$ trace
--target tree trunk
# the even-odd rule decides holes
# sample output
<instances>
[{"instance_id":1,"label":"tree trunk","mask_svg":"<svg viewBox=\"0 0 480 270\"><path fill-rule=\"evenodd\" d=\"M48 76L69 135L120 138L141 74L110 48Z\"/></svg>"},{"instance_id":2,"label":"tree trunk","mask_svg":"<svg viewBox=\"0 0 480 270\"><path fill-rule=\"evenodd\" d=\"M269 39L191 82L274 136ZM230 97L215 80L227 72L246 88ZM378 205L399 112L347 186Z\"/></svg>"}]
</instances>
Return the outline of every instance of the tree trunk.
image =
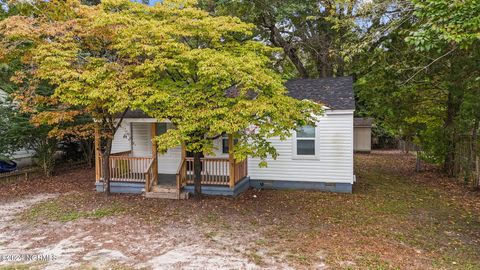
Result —
<instances>
[{"instance_id":1,"label":"tree trunk","mask_svg":"<svg viewBox=\"0 0 480 270\"><path fill-rule=\"evenodd\" d=\"M478 179L480 178L478 164L478 144L477 146L478 140L478 131L480 123L480 119L476 118L478 119L475 119L474 127L472 132L471 151L471 155L470 157L471 163L468 165L472 167L472 170L475 170L475 175L473 180L474 188L478 188Z\"/></svg>"},{"instance_id":2,"label":"tree trunk","mask_svg":"<svg viewBox=\"0 0 480 270\"><path fill-rule=\"evenodd\" d=\"M82 150L83 157L89 168L91 168L93 167L94 155L94 145L93 140L89 139L85 139L85 140L80 141L80 145Z\"/></svg>"},{"instance_id":3,"label":"tree trunk","mask_svg":"<svg viewBox=\"0 0 480 270\"><path fill-rule=\"evenodd\" d=\"M477 156L478 146L477 147L478 139L478 131L480 123L480 119L476 118L478 119L475 119L474 126L472 131L471 150L471 156L470 158L473 164L475 163L475 157Z\"/></svg>"},{"instance_id":4,"label":"tree trunk","mask_svg":"<svg viewBox=\"0 0 480 270\"><path fill-rule=\"evenodd\" d=\"M455 160L455 152L456 146L454 124L455 126L455 118L458 112L460 105L452 91L450 91L448 95L447 104L446 117L444 123L444 134L446 142L445 151L444 164L443 168L445 173L450 177L454 176Z\"/></svg>"},{"instance_id":5,"label":"tree trunk","mask_svg":"<svg viewBox=\"0 0 480 270\"><path fill-rule=\"evenodd\" d=\"M194 154L193 152L194 162L194 194L196 197L200 197L201 195L201 176L202 166L201 161L202 153L195 152Z\"/></svg>"},{"instance_id":6,"label":"tree trunk","mask_svg":"<svg viewBox=\"0 0 480 270\"><path fill-rule=\"evenodd\" d=\"M480 189L480 159L478 155L476 156L475 167L476 174L475 185L475 189L478 190Z\"/></svg>"},{"instance_id":7,"label":"tree trunk","mask_svg":"<svg viewBox=\"0 0 480 270\"><path fill-rule=\"evenodd\" d=\"M108 137L107 137L106 141L106 145L103 151L102 152L102 165L103 179L104 191L107 196L110 195L110 176L109 159L111 155L112 142L112 138Z\"/></svg>"},{"instance_id":8,"label":"tree trunk","mask_svg":"<svg viewBox=\"0 0 480 270\"><path fill-rule=\"evenodd\" d=\"M410 152L410 146L411 142L410 144L411 140L410 137L406 137L405 140L405 154L409 154Z\"/></svg>"},{"instance_id":9,"label":"tree trunk","mask_svg":"<svg viewBox=\"0 0 480 270\"><path fill-rule=\"evenodd\" d=\"M298 56L297 51L297 49L290 47L292 46L287 46L283 48L285 52L296 68L301 78L307 78L310 76L309 75L306 69Z\"/></svg>"},{"instance_id":10,"label":"tree trunk","mask_svg":"<svg viewBox=\"0 0 480 270\"><path fill-rule=\"evenodd\" d=\"M329 77L329 73L330 65L328 55L328 49L325 49L325 51L320 51L322 52L317 53L316 60L316 65L319 79L320 78L325 78ZM324 47L326 46L325 44Z\"/></svg>"},{"instance_id":11,"label":"tree trunk","mask_svg":"<svg viewBox=\"0 0 480 270\"><path fill-rule=\"evenodd\" d=\"M420 172L421 170L421 165L420 152L421 151L417 150L416 155L416 163L415 170L416 172Z\"/></svg>"},{"instance_id":12,"label":"tree trunk","mask_svg":"<svg viewBox=\"0 0 480 270\"><path fill-rule=\"evenodd\" d=\"M320 78L326 78L328 77L327 72L327 67L325 63L319 63L320 66L321 64Z\"/></svg>"},{"instance_id":13,"label":"tree trunk","mask_svg":"<svg viewBox=\"0 0 480 270\"><path fill-rule=\"evenodd\" d=\"M307 70L301 61L299 55L298 57L298 52L297 48L293 47L291 43L287 42L281 34L279 30L273 22L267 27L270 31L270 40L274 46L283 48L284 52L293 64L298 72L301 78L308 78L309 75ZM264 21L267 21L264 16Z\"/></svg>"},{"instance_id":14,"label":"tree trunk","mask_svg":"<svg viewBox=\"0 0 480 270\"><path fill-rule=\"evenodd\" d=\"M337 66L336 75L337 77L341 77L345 75L345 64L343 58L339 56L337 56Z\"/></svg>"},{"instance_id":15,"label":"tree trunk","mask_svg":"<svg viewBox=\"0 0 480 270\"><path fill-rule=\"evenodd\" d=\"M114 135L115 135L123 120L125 115L130 108L126 107L123 112L117 123L115 125L115 119L113 115L105 118L104 126L108 132L105 137L106 142L103 151L101 151L102 161L103 180L104 186L104 191L106 196L110 195L111 188L110 181L110 170L109 166L110 164L109 160L111 153Z\"/></svg>"}]
</instances>

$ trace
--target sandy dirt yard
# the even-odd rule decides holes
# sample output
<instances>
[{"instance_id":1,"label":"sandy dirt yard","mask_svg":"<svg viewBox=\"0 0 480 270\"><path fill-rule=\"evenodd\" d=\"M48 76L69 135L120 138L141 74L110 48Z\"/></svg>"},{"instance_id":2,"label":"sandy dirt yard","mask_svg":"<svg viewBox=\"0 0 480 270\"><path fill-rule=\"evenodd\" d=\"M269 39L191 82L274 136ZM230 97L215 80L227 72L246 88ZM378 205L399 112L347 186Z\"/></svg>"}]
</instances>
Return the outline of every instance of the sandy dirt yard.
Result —
<instances>
[{"instance_id":1,"label":"sandy dirt yard","mask_svg":"<svg viewBox=\"0 0 480 270\"><path fill-rule=\"evenodd\" d=\"M175 201L143 198L137 195L114 195L107 197L94 191L93 171L89 169L78 169L60 172L54 177L0 184L0 270L13 269L330 269L480 269L480 195L441 175L430 165L421 173L414 173L414 157L395 152L377 152L369 155L357 155L356 162L357 181L353 194L337 194L307 191L286 191L250 190L236 198L208 197L198 200Z\"/></svg>"},{"instance_id":2,"label":"sandy dirt yard","mask_svg":"<svg viewBox=\"0 0 480 270\"><path fill-rule=\"evenodd\" d=\"M95 268L122 269L126 268L145 269L197 269L201 268L214 269L259 269L244 252L249 248L248 242L253 241L254 233L245 236L245 242L239 243L225 235L217 235L213 232L201 232L188 220L183 224L169 224L162 226L143 224L133 217L125 216L108 216L96 219L80 218L73 221L55 221L33 225L29 223L18 221L18 216L27 209L39 203L58 198L59 194L37 194L10 202L3 203L0 212L0 254L7 255L46 255L46 257L29 265L16 265L15 262L25 262L25 258L4 258L0 265L21 269L25 267L48 269L83 268L90 267ZM269 267L281 269L290 268L287 264L274 259L268 262Z\"/></svg>"}]
</instances>

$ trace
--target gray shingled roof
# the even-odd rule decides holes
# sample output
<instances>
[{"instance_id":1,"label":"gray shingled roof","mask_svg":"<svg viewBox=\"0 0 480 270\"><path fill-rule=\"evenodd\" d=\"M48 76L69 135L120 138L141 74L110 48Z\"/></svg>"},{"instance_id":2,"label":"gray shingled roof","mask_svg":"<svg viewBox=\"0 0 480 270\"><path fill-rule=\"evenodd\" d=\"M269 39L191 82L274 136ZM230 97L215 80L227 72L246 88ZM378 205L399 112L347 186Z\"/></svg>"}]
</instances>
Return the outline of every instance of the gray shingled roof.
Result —
<instances>
[{"instance_id":1,"label":"gray shingled roof","mask_svg":"<svg viewBox=\"0 0 480 270\"><path fill-rule=\"evenodd\" d=\"M352 77L337 77L335 78L311 79L295 79L287 81L285 85L288 91L288 95L294 98L302 100L306 99L321 103L332 109L339 110L355 110L355 102L353 92L353 82ZM148 116L140 110L133 110L126 113L125 118L148 118ZM236 88L232 87L227 90L227 95L229 95L236 92Z\"/></svg>"},{"instance_id":2,"label":"gray shingled roof","mask_svg":"<svg viewBox=\"0 0 480 270\"><path fill-rule=\"evenodd\" d=\"M297 79L286 81L286 87L290 96L297 99L306 99L321 103L322 103L332 109L341 110L355 110L355 103L353 91L353 82L352 77L337 77L335 78L313 79Z\"/></svg>"},{"instance_id":3,"label":"gray shingled roof","mask_svg":"<svg viewBox=\"0 0 480 270\"><path fill-rule=\"evenodd\" d=\"M147 115L141 110L128 110L125 114L124 118L154 118Z\"/></svg>"},{"instance_id":4,"label":"gray shingled roof","mask_svg":"<svg viewBox=\"0 0 480 270\"><path fill-rule=\"evenodd\" d=\"M371 127L374 120L373 118L354 118L354 126L357 127Z\"/></svg>"}]
</instances>

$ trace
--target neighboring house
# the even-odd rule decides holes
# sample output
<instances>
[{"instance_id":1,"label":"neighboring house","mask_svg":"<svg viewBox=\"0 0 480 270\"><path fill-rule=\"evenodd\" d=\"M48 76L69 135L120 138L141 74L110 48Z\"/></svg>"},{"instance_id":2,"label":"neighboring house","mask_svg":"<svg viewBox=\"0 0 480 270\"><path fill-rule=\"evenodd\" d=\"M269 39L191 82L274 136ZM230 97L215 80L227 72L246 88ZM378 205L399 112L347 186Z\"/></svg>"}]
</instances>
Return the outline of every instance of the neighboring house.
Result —
<instances>
[{"instance_id":1,"label":"neighboring house","mask_svg":"<svg viewBox=\"0 0 480 270\"><path fill-rule=\"evenodd\" d=\"M278 138L271 140L279 155L276 160L268 159L268 167L262 169L258 166L260 159L253 158L237 163L232 156L228 154L228 150L234 143L229 135L213 141L217 148L214 156L207 156L202 159L202 192L206 194L235 196L250 187L270 189L309 189L336 192L351 193L355 178L353 170L353 114L355 108L351 76L325 79L301 79L291 80L286 83L289 95L298 99L308 99L324 105L325 113L314 126L307 126L298 131L292 131L292 138L282 141ZM138 110L127 112L121 126L114 137L112 151L113 155L110 162L111 182L111 191L125 193L145 193L147 197L178 198L185 198L189 192L193 192L193 160L180 145L164 154L158 154L152 143L153 136L163 133L173 126L168 122L159 122ZM101 165L101 160L97 152L96 165L97 191L103 191Z\"/></svg>"},{"instance_id":2,"label":"neighboring house","mask_svg":"<svg viewBox=\"0 0 480 270\"><path fill-rule=\"evenodd\" d=\"M22 150L17 151L13 154L11 158L16 162L19 168L32 165L33 164L33 160L32 158L34 154L34 152L30 150L24 149L20 149ZM6 101L8 94L0 88L0 104Z\"/></svg>"},{"instance_id":3,"label":"neighboring house","mask_svg":"<svg viewBox=\"0 0 480 270\"><path fill-rule=\"evenodd\" d=\"M362 152L369 153L371 152L372 138L372 134L371 132L372 128L373 118L354 118L354 152Z\"/></svg>"},{"instance_id":4,"label":"neighboring house","mask_svg":"<svg viewBox=\"0 0 480 270\"><path fill-rule=\"evenodd\" d=\"M13 161L15 161L16 162L19 169L25 167L32 166L34 163L34 158L33 160L34 152L35 151L23 149L22 150L16 151L12 156Z\"/></svg>"}]
</instances>

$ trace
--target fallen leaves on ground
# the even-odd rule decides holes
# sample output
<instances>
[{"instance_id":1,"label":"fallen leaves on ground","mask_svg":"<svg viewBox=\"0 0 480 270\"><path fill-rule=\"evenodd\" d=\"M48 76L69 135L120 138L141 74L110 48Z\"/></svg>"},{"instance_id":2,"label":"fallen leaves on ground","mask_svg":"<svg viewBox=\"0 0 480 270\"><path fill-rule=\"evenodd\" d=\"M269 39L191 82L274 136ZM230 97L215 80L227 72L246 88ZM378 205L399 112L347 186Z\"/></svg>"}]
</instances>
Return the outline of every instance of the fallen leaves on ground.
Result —
<instances>
[{"instance_id":1,"label":"fallen leaves on ground","mask_svg":"<svg viewBox=\"0 0 480 270\"><path fill-rule=\"evenodd\" d=\"M0 194L5 201L32 194L59 193L59 197L39 204L23 212L24 222L35 222L36 226L57 222L68 222L70 226L91 227L108 220L116 225L107 227L121 235L129 235L128 240L134 241L130 234L140 230L146 233L169 228L185 228L200 236L200 241L208 246L223 246L236 250L253 263L260 266L268 266L274 261L283 262L295 268L321 268L327 266L334 268L355 269L373 268L380 269L480 269L480 195L438 172L434 166L426 166L425 172L415 173L415 157L397 152L382 151L356 156L355 171L357 178L353 194L337 194L311 191L249 190L237 198L207 197L201 200L166 200L146 199L138 195L112 195L107 197L94 191L93 170L81 169L65 172L51 178L41 178L0 186ZM151 253L135 254L129 253L127 242L125 247L115 247L135 260L145 260ZM69 235L58 235L56 241ZM77 220L89 220L82 223Z\"/></svg>"}]
</instances>

